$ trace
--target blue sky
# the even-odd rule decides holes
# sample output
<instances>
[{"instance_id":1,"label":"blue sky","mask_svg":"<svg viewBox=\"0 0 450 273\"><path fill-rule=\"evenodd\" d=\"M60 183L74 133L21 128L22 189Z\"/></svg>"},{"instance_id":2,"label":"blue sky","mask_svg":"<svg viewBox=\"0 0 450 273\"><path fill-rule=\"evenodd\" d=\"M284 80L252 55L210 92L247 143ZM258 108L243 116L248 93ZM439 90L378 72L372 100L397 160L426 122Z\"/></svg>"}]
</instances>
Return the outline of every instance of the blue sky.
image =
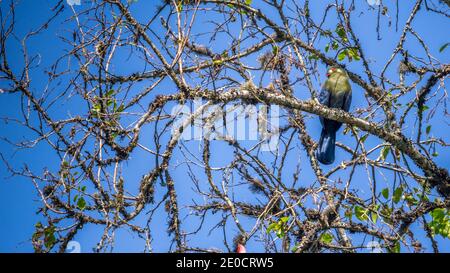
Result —
<instances>
[{"instance_id":1,"label":"blue sky","mask_svg":"<svg viewBox=\"0 0 450 273\"><path fill-rule=\"evenodd\" d=\"M40 204L34 187L29 179L12 175L0 164L0 252L29 252L33 250L30 241L35 225L42 218L35 213ZM357 1L357 7L362 13L354 12L353 26L374 71L380 72L397 42L414 1L402 1L399 13L399 31L395 31L394 6L388 5L393 26L388 26L388 19L383 17L381 23L381 41L375 35L377 11L369 9L365 1ZM40 54L39 68L32 71L33 91L38 94L48 84L48 78L41 68L47 68L67 50L67 46L60 41L57 36L67 36L71 33L66 31L74 26L73 21L64 21L72 15L68 5L62 15L44 33L30 39L28 43L30 54ZM18 149L0 139L0 151L11 166L18 168L25 166L41 174L46 168L52 171L57 171L61 159L42 142L32 149ZM450 63L449 49L439 53L439 47L448 42L449 21L441 16L428 15L423 9L413 23L414 28L427 44L432 55L444 63ZM52 14L50 8L57 1L35 0L22 0L17 7L15 35L20 39L29 31L43 23ZM127 186L131 190L135 189L140 178L154 167L154 162L143 150L136 150L129 161L123 166L124 176L131 183ZM204 247L214 247L224 250L221 230L209 231L221 218L221 214L209 215L208 220L200 234L191 240L192 244ZM180 204L189 204L193 198L200 203L204 200L194 196L193 186L187 178L187 166L183 164L170 171L176 183ZM168 251L170 238L166 234L166 216L163 207L155 213L155 219L152 223L153 247L155 251ZM129 230L122 229L117 231L114 251L125 252L142 251L144 242ZM0 94L0 117L21 118L20 105L22 98L17 94ZM33 136L30 131L11 122L2 120L0 124L0 135L18 143ZM75 238L81 245L83 252L89 252L99 239L103 230L100 226L88 225ZM54 118L82 112L85 107L75 98L68 98L65 103L54 106L49 110ZM214 141L211 166L220 166L231 160L233 155L227 144ZM302 182L307 186L315 180L303 151L289 155L290 168L295 168L295 163L302 160ZM115 66L115 71L122 74L144 70L138 58L127 60L128 55L119 56ZM448 122L442 119L444 108L440 107L437 116L429 121L434 135L444 139L448 137ZM17 46L17 41L10 41L8 59L15 72L20 71L23 65L22 54ZM139 19L148 19L155 7L151 1L138 1L132 8L133 15ZM211 43L204 41L215 52L221 52L229 47L229 41L225 35L220 35ZM206 20L218 20L219 18L200 12L193 32L203 32L203 27L210 27ZM320 132L317 116L307 115L307 127L314 139L318 139ZM361 89L354 85L352 109L366 106L366 101ZM367 179L364 169L357 169L353 183L361 183L361 191L368 190ZM449 151L438 147L438 155L435 161L439 166L448 168ZM239 190L234 194L243 201L257 203L256 197L247 190ZM152 148L153 127L149 126L143 131L142 142ZM412 54L423 55L423 51L414 39L408 39L407 48ZM200 141L188 141L183 144L197 155L201 156ZM187 217L182 228L187 231L195 230L199 222ZM299 84L295 90L295 96L302 99L309 99L309 93ZM378 174L380 183L379 188L391 187L391 177ZM323 5L318 3L311 6L312 17L322 15ZM161 85L161 93L171 93L175 91L171 83L164 81ZM441 250L450 251L450 242L438 236L436 238L441 245ZM249 251L260 251L261 247L255 240L251 240L247 246ZM349 63L348 68L363 75L361 63ZM230 223L226 234L229 240L239 231ZM369 137L366 145L373 147L382 142L374 137ZM338 140L344 143L353 143L351 136L338 136ZM396 66L392 66L387 75L396 81ZM182 157L182 150L176 149L173 158L173 163ZM336 162L349 158L348 154L337 153ZM134 86L132 92L137 92L146 85L145 81ZM245 218L241 220L246 227L251 228L253 221ZM135 220L138 224L144 222L147 217L144 213ZM329 27L337 25L332 16L326 23ZM157 33L164 33L157 22L153 30ZM81 10L89 1L84 0L81 6L74 6L75 10ZM430 251L429 241L425 238L422 245ZM63 81L59 87L52 86L56 91L66 88ZM158 187L157 200L164 192L163 187ZM410 124L406 130L414 128L414 119L409 119ZM189 209L182 209L182 219L189 213ZM314 84L316 89L320 88L321 82L319 78ZM0 3L3 12L8 1ZM271 156L263 157L263 161L270 162ZM290 179L291 173L286 173L283 178ZM247 63L254 64L255 60L245 59ZM243 145L250 146L255 143L249 142ZM320 41L319 46L324 45L326 41ZM324 66L320 65L323 77ZM149 96L146 101L150 101L154 96ZM433 98L430 103L437 102ZM4 83L0 82L0 89ZM340 176L345 177L345 172Z\"/></svg>"}]
</instances>

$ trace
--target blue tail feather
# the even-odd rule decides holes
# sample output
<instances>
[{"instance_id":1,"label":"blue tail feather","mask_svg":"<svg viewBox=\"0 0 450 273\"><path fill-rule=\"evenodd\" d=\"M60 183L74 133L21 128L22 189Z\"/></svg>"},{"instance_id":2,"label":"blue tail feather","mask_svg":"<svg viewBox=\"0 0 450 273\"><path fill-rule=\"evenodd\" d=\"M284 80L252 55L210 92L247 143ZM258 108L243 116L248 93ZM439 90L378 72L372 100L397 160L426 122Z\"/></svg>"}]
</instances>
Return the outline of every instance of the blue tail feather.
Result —
<instances>
[{"instance_id":1,"label":"blue tail feather","mask_svg":"<svg viewBox=\"0 0 450 273\"><path fill-rule=\"evenodd\" d=\"M323 129L321 133L321 135L316 155L318 160L323 164L327 165L333 163L335 159L335 147L336 131L332 130L333 131L327 131Z\"/></svg>"}]
</instances>

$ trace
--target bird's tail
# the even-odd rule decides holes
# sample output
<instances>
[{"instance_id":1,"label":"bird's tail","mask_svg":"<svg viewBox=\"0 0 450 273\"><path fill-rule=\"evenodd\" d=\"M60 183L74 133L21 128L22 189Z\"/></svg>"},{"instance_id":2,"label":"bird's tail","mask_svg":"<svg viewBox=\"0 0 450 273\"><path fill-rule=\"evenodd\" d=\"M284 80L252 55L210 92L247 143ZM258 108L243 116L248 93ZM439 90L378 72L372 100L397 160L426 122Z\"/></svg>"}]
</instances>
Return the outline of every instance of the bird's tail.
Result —
<instances>
[{"instance_id":1,"label":"bird's tail","mask_svg":"<svg viewBox=\"0 0 450 273\"><path fill-rule=\"evenodd\" d=\"M335 146L336 132L334 131L329 132L323 129L322 128L321 136L319 142L318 149L316 154L317 158L322 164L326 164L327 165L333 163L335 158Z\"/></svg>"}]
</instances>

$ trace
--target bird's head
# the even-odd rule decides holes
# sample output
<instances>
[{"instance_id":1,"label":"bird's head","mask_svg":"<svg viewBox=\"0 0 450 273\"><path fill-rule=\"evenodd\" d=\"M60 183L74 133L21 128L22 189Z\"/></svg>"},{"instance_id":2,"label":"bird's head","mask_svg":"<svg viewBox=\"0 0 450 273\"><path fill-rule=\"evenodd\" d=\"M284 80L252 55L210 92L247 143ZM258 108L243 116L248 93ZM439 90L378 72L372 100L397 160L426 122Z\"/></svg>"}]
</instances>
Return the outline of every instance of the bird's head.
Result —
<instances>
[{"instance_id":1,"label":"bird's head","mask_svg":"<svg viewBox=\"0 0 450 273\"><path fill-rule=\"evenodd\" d=\"M347 75L345 71L342 68L333 66L331 67L329 67L326 75L328 76L326 77L330 77L334 75Z\"/></svg>"}]
</instances>

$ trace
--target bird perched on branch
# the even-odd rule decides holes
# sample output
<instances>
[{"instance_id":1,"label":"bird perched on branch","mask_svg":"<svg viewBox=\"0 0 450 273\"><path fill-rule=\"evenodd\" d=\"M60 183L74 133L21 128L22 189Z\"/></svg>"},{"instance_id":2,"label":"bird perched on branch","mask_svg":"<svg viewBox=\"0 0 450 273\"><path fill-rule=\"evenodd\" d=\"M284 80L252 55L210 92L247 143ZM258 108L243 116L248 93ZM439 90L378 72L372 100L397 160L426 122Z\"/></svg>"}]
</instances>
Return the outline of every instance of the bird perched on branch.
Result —
<instances>
[{"instance_id":1,"label":"bird perched on branch","mask_svg":"<svg viewBox=\"0 0 450 273\"><path fill-rule=\"evenodd\" d=\"M348 111L350 107L352 95L348 74L341 68L337 67L330 67L327 72L327 79L323 85L319 97L319 102L324 105L331 108L336 108ZM317 159L323 164L330 164L334 162L335 156L335 145L336 133L343 123L320 117L320 121L322 125L322 130L317 151L316 152Z\"/></svg>"}]
</instances>

